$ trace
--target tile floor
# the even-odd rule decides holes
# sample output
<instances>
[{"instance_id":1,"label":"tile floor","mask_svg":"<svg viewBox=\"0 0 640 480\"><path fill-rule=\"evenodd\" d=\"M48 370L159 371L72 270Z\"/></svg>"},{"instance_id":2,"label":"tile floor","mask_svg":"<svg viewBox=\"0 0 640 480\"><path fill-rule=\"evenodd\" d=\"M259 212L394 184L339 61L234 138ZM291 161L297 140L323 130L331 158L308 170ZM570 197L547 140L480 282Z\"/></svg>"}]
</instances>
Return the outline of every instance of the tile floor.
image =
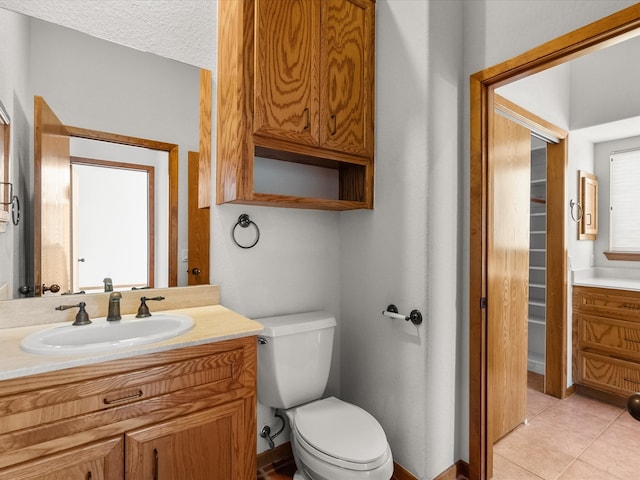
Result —
<instances>
[{"instance_id":1,"label":"tile floor","mask_svg":"<svg viewBox=\"0 0 640 480\"><path fill-rule=\"evenodd\" d=\"M494 480L627 480L640 478L640 422L635 421L623 408L612 406L594 399L576 394L564 400L559 400L541 393L541 376L532 374L529 382L527 415L529 420L527 425L522 425L498 442L494 448Z\"/></svg>"}]
</instances>

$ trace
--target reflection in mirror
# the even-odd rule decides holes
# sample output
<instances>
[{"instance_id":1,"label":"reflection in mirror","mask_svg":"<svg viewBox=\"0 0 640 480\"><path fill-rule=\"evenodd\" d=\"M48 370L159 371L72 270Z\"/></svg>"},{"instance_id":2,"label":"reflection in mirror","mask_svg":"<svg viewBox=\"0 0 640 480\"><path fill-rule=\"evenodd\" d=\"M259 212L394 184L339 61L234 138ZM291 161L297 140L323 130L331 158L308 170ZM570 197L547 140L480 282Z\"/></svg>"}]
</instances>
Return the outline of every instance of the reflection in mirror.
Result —
<instances>
[{"instance_id":1,"label":"reflection in mirror","mask_svg":"<svg viewBox=\"0 0 640 480\"><path fill-rule=\"evenodd\" d=\"M168 177L168 152L71 137L72 201L72 291L103 291L104 278L111 278L114 290L137 288L148 286L168 286ZM103 252L116 252L106 256Z\"/></svg>"},{"instance_id":2,"label":"reflection in mirror","mask_svg":"<svg viewBox=\"0 0 640 480\"><path fill-rule=\"evenodd\" d=\"M158 246L160 219L156 224L156 240L154 278L156 286L163 286L160 279L168 278L168 285L187 285L186 265L178 258L178 253L187 250L187 152L199 149L199 92L200 70L194 67L115 44L69 29L0 9L0 22L4 27L0 33L0 43L10 46L9 71L0 71L0 78L13 87L12 118L17 127L12 134L12 143L16 146L11 155L11 168L18 195L23 199L23 225L12 233L12 247L7 257L0 260L11 267L0 275L0 285L9 284L15 298L19 286L28 285L32 295L36 288L34 274L34 193L33 100L35 95L42 96L60 118L64 125L169 143L178 145L178 200L167 208L177 211L175 258L166 259L169 252ZM118 272L104 273L118 284ZM165 266L159 266L157 259L163 256ZM107 251L103 254L107 258L114 253ZM173 263L175 271L167 271Z\"/></svg>"}]
</instances>

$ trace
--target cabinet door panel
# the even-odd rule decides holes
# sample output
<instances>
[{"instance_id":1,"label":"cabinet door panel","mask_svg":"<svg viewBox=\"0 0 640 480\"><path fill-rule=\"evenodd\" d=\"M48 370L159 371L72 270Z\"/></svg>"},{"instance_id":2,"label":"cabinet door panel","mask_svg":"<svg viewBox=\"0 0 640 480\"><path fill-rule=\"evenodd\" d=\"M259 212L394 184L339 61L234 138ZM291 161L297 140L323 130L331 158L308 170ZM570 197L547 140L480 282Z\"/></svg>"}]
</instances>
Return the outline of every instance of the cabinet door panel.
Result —
<instances>
[{"instance_id":1,"label":"cabinet door panel","mask_svg":"<svg viewBox=\"0 0 640 480\"><path fill-rule=\"evenodd\" d=\"M16 467L11 467L0 470L0 480L121 480L124 474L123 437L118 437L85 446L75 448L65 452L44 457L40 459L24 463Z\"/></svg>"},{"instance_id":2,"label":"cabinet door panel","mask_svg":"<svg viewBox=\"0 0 640 480\"><path fill-rule=\"evenodd\" d=\"M320 16L319 0L258 0L256 4L255 65L254 90L254 133L310 145L318 145L318 63Z\"/></svg>"},{"instance_id":3,"label":"cabinet door panel","mask_svg":"<svg viewBox=\"0 0 640 480\"><path fill-rule=\"evenodd\" d=\"M149 479L168 480L241 479L242 463L238 456L240 449L238 434L243 423L243 401L235 401L220 407L209 409L148 427L126 434L126 480L145 480Z\"/></svg>"},{"instance_id":4,"label":"cabinet door panel","mask_svg":"<svg viewBox=\"0 0 640 480\"><path fill-rule=\"evenodd\" d=\"M373 155L373 136L374 54L374 4L368 1L356 0L322 0L321 40L320 143L324 147L360 155Z\"/></svg>"}]
</instances>

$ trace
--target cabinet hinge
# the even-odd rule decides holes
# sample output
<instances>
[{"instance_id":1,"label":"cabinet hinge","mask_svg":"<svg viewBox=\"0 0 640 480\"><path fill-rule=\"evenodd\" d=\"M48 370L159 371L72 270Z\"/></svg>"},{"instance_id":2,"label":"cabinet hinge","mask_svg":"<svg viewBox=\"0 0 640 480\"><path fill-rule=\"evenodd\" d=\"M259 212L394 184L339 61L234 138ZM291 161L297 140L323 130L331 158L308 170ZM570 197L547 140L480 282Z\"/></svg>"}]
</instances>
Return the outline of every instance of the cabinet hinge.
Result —
<instances>
[{"instance_id":1,"label":"cabinet hinge","mask_svg":"<svg viewBox=\"0 0 640 480\"><path fill-rule=\"evenodd\" d=\"M482 310L486 310L487 308L487 298L485 297L481 297L480 302L480 307Z\"/></svg>"}]
</instances>

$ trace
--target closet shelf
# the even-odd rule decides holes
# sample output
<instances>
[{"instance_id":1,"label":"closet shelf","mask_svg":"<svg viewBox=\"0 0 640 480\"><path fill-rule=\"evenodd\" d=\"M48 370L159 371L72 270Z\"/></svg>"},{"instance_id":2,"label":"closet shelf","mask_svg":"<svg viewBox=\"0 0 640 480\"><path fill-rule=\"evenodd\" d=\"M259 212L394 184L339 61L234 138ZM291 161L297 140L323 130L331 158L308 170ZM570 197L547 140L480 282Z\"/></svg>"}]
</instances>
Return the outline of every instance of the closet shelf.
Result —
<instances>
[{"instance_id":1,"label":"closet shelf","mask_svg":"<svg viewBox=\"0 0 640 480\"><path fill-rule=\"evenodd\" d=\"M530 180L530 183L533 184L545 184L546 182L546 178L541 178L543 179L534 179Z\"/></svg>"},{"instance_id":2,"label":"closet shelf","mask_svg":"<svg viewBox=\"0 0 640 480\"><path fill-rule=\"evenodd\" d=\"M531 197L531 202L541 204L546 204L546 199L543 198Z\"/></svg>"},{"instance_id":3,"label":"closet shelf","mask_svg":"<svg viewBox=\"0 0 640 480\"><path fill-rule=\"evenodd\" d=\"M528 302L530 306L536 306L545 307L545 302L543 301L533 300L529 300L529 302Z\"/></svg>"},{"instance_id":4,"label":"closet shelf","mask_svg":"<svg viewBox=\"0 0 640 480\"><path fill-rule=\"evenodd\" d=\"M544 355L534 352L529 352L528 358L528 362L536 364L542 366L543 368L545 364L544 359Z\"/></svg>"},{"instance_id":5,"label":"closet shelf","mask_svg":"<svg viewBox=\"0 0 640 480\"><path fill-rule=\"evenodd\" d=\"M546 289L546 285L543 284L529 283L529 287L537 288Z\"/></svg>"},{"instance_id":6,"label":"closet shelf","mask_svg":"<svg viewBox=\"0 0 640 480\"><path fill-rule=\"evenodd\" d=\"M546 324L545 320L541 318L533 317L529 317L527 321L531 324L545 326Z\"/></svg>"}]
</instances>

